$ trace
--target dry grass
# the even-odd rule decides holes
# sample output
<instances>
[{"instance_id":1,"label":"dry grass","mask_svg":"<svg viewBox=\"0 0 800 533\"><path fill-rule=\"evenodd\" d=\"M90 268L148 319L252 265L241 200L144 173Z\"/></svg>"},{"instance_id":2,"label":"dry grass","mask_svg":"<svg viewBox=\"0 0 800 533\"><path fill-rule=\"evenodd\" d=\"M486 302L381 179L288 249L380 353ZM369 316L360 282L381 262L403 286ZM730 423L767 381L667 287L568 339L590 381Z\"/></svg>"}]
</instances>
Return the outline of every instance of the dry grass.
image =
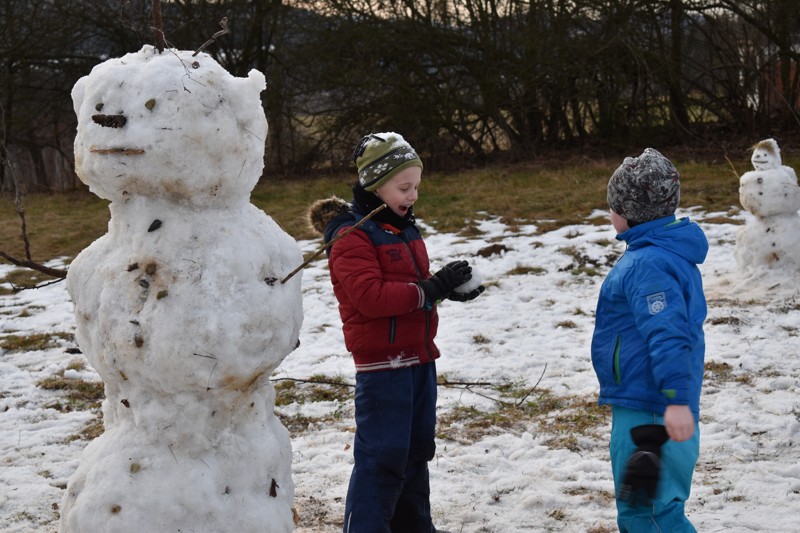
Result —
<instances>
[{"instance_id":1,"label":"dry grass","mask_svg":"<svg viewBox=\"0 0 800 533\"><path fill-rule=\"evenodd\" d=\"M498 403L494 409L483 410L473 406L459 406L441 413L437 418L437 431L440 439L467 442L474 442L487 435L531 431L546 437L544 442L549 448L581 451L585 445L584 438L595 439L600 428L606 427L609 421L609 412L606 407L597 405L595 398L572 396L555 396L550 391L544 390L520 402L516 399L527 392L515 386L511 389L495 386L496 393L499 393Z\"/></svg>"},{"instance_id":2,"label":"dry grass","mask_svg":"<svg viewBox=\"0 0 800 533\"><path fill-rule=\"evenodd\" d=\"M58 391L62 398L46 407L63 412L70 412L76 410L99 410L101 403L104 398L104 386L102 382L87 381L76 379L65 378L62 372L44 379L37 383L40 388L53 391Z\"/></svg>"},{"instance_id":3,"label":"dry grass","mask_svg":"<svg viewBox=\"0 0 800 533\"><path fill-rule=\"evenodd\" d=\"M441 231L475 233L473 221L489 216L500 216L511 226L536 222L544 231L561 225L586 222L585 217L596 209L606 209L606 186L608 178L620 161L616 159L575 159L495 166L455 173L427 172L424 176L419 200L414 209L419 217ZM85 190L59 194L29 194L24 199L32 256L38 263L57 257L73 257L94 240L106 232L108 219L107 203ZM269 178L255 188L251 197L253 203L274 218L289 234L298 239L316 238L316 234L306 225L305 211L314 200L335 194L347 200L351 198L350 185L355 177L346 175L291 179ZM675 162L682 175L682 206L699 205L710 211L727 212L738 205L738 181L726 161L682 161L676 157ZM0 249L17 257L24 256L19 220L14 208L12 194L3 194L0 198ZM746 160L738 163L742 171L750 168ZM606 223L604 219L592 219L596 223Z\"/></svg>"},{"instance_id":4,"label":"dry grass","mask_svg":"<svg viewBox=\"0 0 800 533\"><path fill-rule=\"evenodd\" d=\"M0 349L10 352L23 351L31 351L44 350L56 347L60 345L62 341L74 342L74 334L63 332L53 332L51 333L35 333L28 335L18 335L12 334L0 337Z\"/></svg>"}]
</instances>

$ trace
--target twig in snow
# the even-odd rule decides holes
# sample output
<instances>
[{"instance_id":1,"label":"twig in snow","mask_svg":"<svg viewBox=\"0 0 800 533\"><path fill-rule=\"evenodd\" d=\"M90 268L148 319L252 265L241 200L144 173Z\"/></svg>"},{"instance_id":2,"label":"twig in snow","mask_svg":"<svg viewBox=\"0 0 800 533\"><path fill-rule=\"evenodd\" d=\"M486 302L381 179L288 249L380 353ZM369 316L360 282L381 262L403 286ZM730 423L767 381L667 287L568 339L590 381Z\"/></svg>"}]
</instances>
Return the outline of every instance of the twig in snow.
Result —
<instances>
[{"instance_id":1,"label":"twig in snow","mask_svg":"<svg viewBox=\"0 0 800 533\"><path fill-rule=\"evenodd\" d=\"M325 380L311 379L304 379L287 377L285 378L280 378L270 379L271 382L289 381L306 384L322 384L336 386L344 386L354 388L355 384L344 382L329 381Z\"/></svg>"},{"instance_id":2,"label":"twig in snow","mask_svg":"<svg viewBox=\"0 0 800 533\"><path fill-rule=\"evenodd\" d=\"M484 398L491 400L506 406L516 407L520 407L524 402L533 392L538 386L544 375L546 370L547 364L545 363L542 373L534 386L517 402L508 402L474 390L470 387L481 386L491 386L495 384L484 382L450 382L446 380L440 383L442 386L456 388L463 388L466 390Z\"/></svg>"},{"instance_id":3,"label":"twig in snow","mask_svg":"<svg viewBox=\"0 0 800 533\"><path fill-rule=\"evenodd\" d=\"M487 387L496 386L496 383L488 382L449 381L445 379L438 383L440 386L454 388L462 388L484 398L494 401L503 405L517 407L521 406L526 399L532 394L542 380L546 370L547 364L545 364L541 374L535 385L518 401L514 403L495 398L472 389L472 387ZM344 382L319 379L310 379L285 377L270 379L270 382L290 381L305 384L313 384L339 386L354 388L355 384Z\"/></svg>"},{"instance_id":4,"label":"twig in snow","mask_svg":"<svg viewBox=\"0 0 800 533\"><path fill-rule=\"evenodd\" d=\"M530 395L538 386L542 379L545 373L547 365L547 363L545 363L543 370L539 378L536 383L528 392L524 397L519 400L516 404L517 407L521 405Z\"/></svg>"}]
</instances>

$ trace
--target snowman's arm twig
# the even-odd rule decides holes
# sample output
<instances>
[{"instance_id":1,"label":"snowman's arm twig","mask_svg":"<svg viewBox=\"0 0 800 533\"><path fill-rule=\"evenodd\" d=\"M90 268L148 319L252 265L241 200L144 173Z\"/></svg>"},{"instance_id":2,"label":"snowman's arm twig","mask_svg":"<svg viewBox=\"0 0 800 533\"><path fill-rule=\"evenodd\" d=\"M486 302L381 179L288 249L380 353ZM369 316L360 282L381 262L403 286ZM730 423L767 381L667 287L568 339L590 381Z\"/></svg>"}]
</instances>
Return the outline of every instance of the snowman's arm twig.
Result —
<instances>
[{"instance_id":1,"label":"snowman's arm twig","mask_svg":"<svg viewBox=\"0 0 800 533\"><path fill-rule=\"evenodd\" d=\"M282 285L288 281L288 280L305 267L313 260L329 247L337 241L359 227L382 210L388 206L386 204L382 204L371 212L358 222L343 232L336 236L320 248L311 256L281 280Z\"/></svg>"},{"instance_id":2,"label":"snowman's arm twig","mask_svg":"<svg viewBox=\"0 0 800 533\"><path fill-rule=\"evenodd\" d=\"M201 45L192 55L195 56L213 42L219 37L229 33L227 25L228 18L224 16L220 22L222 29L213 34L211 38Z\"/></svg>"}]
</instances>

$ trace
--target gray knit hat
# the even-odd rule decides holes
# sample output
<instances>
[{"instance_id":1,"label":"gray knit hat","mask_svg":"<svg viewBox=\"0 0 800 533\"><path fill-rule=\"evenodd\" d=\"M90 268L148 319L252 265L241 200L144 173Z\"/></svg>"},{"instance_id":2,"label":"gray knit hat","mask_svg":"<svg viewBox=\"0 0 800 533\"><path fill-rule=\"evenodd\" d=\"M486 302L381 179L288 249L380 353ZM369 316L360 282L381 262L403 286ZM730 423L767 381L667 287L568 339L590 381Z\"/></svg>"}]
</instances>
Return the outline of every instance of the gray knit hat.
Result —
<instances>
[{"instance_id":1,"label":"gray knit hat","mask_svg":"<svg viewBox=\"0 0 800 533\"><path fill-rule=\"evenodd\" d=\"M680 177L678 171L670 161L655 149L647 148L639 157L626 157L623 162L613 173L608 184L607 201L612 210L627 219L630 226L671 215L675 212L680 200Z\"/></svg>"},{"instance_id":2,"label":"gray knit hat","mask_svg":"<svg viewBox=\"0 0 800 533\"><path fill-rule=\"evenodd\" d=\"M358 168L358 181L363 188L368 191L374 191L392 177L406 168L413 166L423 167L421 160L409 143L399 134L392 132L370 134L362 138L353 155L353 160Z\"/></svg>"}]
</instances>

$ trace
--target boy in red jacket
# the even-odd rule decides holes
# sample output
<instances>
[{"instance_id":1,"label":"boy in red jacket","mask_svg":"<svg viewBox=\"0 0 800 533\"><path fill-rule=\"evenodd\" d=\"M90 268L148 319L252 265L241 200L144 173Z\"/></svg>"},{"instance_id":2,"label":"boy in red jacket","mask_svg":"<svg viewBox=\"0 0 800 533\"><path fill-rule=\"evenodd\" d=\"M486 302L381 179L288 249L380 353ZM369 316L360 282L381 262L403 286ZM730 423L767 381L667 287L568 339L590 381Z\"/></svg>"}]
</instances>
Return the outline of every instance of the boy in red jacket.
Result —
<instances>
[{"instance_id":1,"label":"boy in red jacket","mask_svg":"<svg viewBox=\"0 0 800 533\"><path fill-rule=\"evenodd\" d=\"M353 186L353 201L349 204L334 198L317 202L308 212L313 226L323 234L326 243L361 221L384 203L387 207L334 243L328 251L331 280L339 306L347 349L352 353L356 367L354 464L345 505L344 533L437 533L431 521L428 464L435 452L436 360L440 354L434 340L439 322L435 304L444 299L463 301L474 299L484 290L483 285L465 294L452 290L471 279L471 269L466 261L453 261L431 277L426 247L414 221L413 206L417 199L423 164L413 148L398 134L392 132L365 135L352 157L358 168L358 180Z\"/></svg>"}]
</instances>

